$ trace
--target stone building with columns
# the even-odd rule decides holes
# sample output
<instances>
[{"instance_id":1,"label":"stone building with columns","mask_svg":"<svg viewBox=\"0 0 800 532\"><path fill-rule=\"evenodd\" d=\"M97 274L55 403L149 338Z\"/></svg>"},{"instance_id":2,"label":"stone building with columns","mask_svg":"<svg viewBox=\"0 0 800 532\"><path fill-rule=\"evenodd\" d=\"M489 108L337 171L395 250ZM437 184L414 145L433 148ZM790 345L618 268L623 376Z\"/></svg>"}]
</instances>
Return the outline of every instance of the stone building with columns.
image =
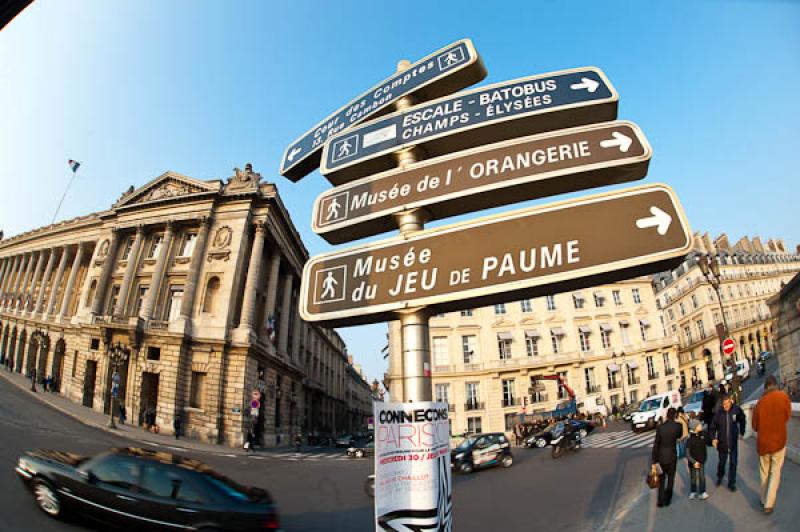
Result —
<instances>
[{"instance_id":1,"label":"stone building with columns","mask_svg":"<svg viewBox=\"0 0 800 532\"><path fill-rule=\"evenodd\" d=\"M353 404L352 387L370 388L350 367L345 344L335 331L301 321L297 309L301 271L308 254L273 183L267 183L248 165L226 180L199 180L169 171L136 190L131 186L108 210L47 226L0 241L0 361L14 371L54 379L57 391L89 408L108 413L112 403L112 382L118 382L116 403L125 405L129 422L143 424L153 416L161 432L172 433L175 416L180 416L184 434L205 441L241 446L248 430L253 430L264 445L287 444L297 432L321 434L360 429L352 424L370 414L372 405ZM129 356L116 370L109 364L108 347L117 345Z\"/></svg>"}]
</instances>

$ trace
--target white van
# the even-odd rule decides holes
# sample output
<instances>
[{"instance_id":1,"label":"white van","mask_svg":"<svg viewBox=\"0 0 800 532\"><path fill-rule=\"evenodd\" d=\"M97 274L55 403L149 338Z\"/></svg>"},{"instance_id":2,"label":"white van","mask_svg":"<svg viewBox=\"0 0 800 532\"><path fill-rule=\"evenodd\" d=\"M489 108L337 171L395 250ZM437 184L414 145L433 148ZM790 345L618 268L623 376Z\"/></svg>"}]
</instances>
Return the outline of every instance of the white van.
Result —
<instances>
[{"instance_id":1,"label":"white van","mask_svg":"<svg viewBox=\"0 0 800 532\"><path fill-rule=\"evenodd\" d=\"M736 362L736 372L739 376L742 381L746 380L749 376L750 372L750 363L748 359L743 359ZM730 383L733 377L732 373L728 371L724 376L725 380Z\"/></svg>"},{"instance_id":2,"label":"white van","mask_svg":"<svg viewBox=\"0 0 800 532\"><path fill-rule=\"evenodd\" d=\"M682 406L679 390L671 391L651 396L646 399L641 403L638 411L633 412L631 419L631 427L634 432L644 428L649 429L653 429L658 424L666 420L666 413L669 408L676 408Z\"/></svg>"},{"instance_id":3,"label":"white van","mask_svg":"<svg viewBox=\"0 0 800 532\"><path fill-rule=\"evenodd\" d=\"M606 419L608 416L608 410L602 397L598 396L589 396L577 404L577 411L584 414L590 418L595 418L599 416Z\"/></svg>"}]
</instances>

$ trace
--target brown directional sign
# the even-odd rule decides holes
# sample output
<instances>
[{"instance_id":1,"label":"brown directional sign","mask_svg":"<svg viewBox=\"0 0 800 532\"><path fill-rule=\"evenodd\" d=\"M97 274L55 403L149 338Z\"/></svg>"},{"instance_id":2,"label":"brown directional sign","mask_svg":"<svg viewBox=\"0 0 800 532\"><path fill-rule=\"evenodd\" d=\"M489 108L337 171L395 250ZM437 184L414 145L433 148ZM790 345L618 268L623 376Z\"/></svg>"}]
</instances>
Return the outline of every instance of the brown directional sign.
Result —
<instances>
[{"instance_id":1,"label":"brown directional sign","mask_svg":"<svg viewBox=\"0 0 800 532\"><path fill-rule=\"evenodd\" d=\"M398 99L411 95L418 101L426 101L449 94L478 82L486 76L487 72L471 41L465 38L433 53L410 65L407 69L394 74L333 113L293 142L286 149L281 160L280 173L293 181L297 181L318 167L324 142L333 135L368 119L377 117L393 110L393 105Z\"/></svg>"},{"instance_id":2,"label":"brown directional sign","mask_svg":"<svg viewBox=\"0 0 800 532\"><path fill-rule=\"evenodd\" d=\"M632 122L618 121L565 130L488 145L425 161L407 168L389 171L348 183L325 192L316 199L312 221L313 230L331 243L341 243L395 229L393 214L413 208L425 207L429 221L521 201L605 185L641 179L646 175L652 151L641 130Z\"/></svg>"},{"instance_id":3,"label":"brown directional sign","mask_svg":"<svg viewBox=\"0 0 800 532\"><path fill-rule=\"evenodd\" d=\"M394 238L312 258L303 269L300 316L307 321L322 321L335 327L385 321L402 309L427 306L440 313L612 282L664 270L678 264L692 247L691 232L682 209L674 193L665 185L649 185L531 208L420 232L406 238Z\"/></svg>"},{"instance_id":4,"label":"brown directional sign","mask_svg":"<svg viewBox=\"0 0 800 532\"><path fill-rule=\"evenodd\" d=\"M325 142L320 171L334 186L396 167L396 151L414 147L420 148L429 158L486 144L538 133L616 119L618 95L602 71L594 67L585 67L511 80L451 95L390 114L336 134Z\"/></svg>"}]
</instances>

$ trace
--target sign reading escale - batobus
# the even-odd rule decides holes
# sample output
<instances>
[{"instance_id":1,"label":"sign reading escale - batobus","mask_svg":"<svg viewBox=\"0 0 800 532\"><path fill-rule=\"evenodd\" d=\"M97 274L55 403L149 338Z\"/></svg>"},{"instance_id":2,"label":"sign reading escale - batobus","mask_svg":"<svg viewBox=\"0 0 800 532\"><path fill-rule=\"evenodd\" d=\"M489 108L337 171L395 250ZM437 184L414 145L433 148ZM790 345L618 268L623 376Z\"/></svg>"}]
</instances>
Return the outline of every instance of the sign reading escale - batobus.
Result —
<instances>
[{"instance_id":1,"label":"sign reading escale - batobus","mask_svg":"<svg viewBox=\"0 0 800 532\"><path fill-rule=\"evenodd\" d=\"M594 67L585 67L512 80L455 94L393 113L337 134L327 141L323 150L321 172L336 186L364 176L391 169L397 164L395 152L412 147L420 148L429 158L493 142L564 128L616 119L618 95L602 71Z\"/></svg>"},{"instance_id":2,"label":"sign reading escale - batobus","mask_svg":"<svg viewBox=\"0 0 800 532\"><path fill-rule=\"evenodd\" d=\"M412 64L407 68L387 78L327 117L288 146L281 159L280 173L293 181L297 181L318 167L323 145L328 138L350 127L393 110L392 104L401 98L413 95L417 101L426 101L452 93L482 80L487 72L471 41L465 38L429 55Z\"/></svg>"},{"instance_id":3,"label":"sign reading escale - batobus","mask_svg":"<svg viewBox=\"0 0 800 532\"><path fill-rule=\"evenodd\" d=\"M629 122L619 121L586 126L516 139L463 151L357 180L324 192L316 199L312 221L313 230L331 243L340 243L397 229L393 216L408 209L424 208L429 221L536 198L640 179L646 175L652 151L644 135L636 125Z\"/></svg>"},{"instance_id":4,"label":"sign reading escale - batobus","mask_svg":"<svg viewBox=\"0 0 800 532\"><path fill-rule=\"evenodd\" d=\"M688 223L676 196L668 186L659 184L639 187L545 205L424 231L402 238L394 238L312 258L304 267L300 311L302 318L308 321L323 321L332 326L346 326L390 320L395 312L409 308L428 307L436 312L448 312L601 284L664 270L676 266L691 249L692 239Z\"/></svg>"}]
</instances>

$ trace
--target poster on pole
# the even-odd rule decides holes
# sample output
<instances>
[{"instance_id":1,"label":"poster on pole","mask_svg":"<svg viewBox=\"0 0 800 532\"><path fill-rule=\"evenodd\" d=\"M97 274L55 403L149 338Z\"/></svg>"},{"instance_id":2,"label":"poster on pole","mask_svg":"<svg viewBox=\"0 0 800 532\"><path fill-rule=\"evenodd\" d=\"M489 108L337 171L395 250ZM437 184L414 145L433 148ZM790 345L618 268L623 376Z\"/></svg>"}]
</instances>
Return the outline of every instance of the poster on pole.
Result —
<instances>
[{"instance_id":1,"label":"poster on pole","mask_svg":"<svg viewBox=\"0 0 800 532\"><path fill-rule=\"evenodd\" d=\"M452 531L452 485L448 407L446 403L432 402L385 403L377 402L375 406L375 526L376 532L395 531L410 532L422 530L433 530L447 532Z\"/></svg>"}]
</instances>

